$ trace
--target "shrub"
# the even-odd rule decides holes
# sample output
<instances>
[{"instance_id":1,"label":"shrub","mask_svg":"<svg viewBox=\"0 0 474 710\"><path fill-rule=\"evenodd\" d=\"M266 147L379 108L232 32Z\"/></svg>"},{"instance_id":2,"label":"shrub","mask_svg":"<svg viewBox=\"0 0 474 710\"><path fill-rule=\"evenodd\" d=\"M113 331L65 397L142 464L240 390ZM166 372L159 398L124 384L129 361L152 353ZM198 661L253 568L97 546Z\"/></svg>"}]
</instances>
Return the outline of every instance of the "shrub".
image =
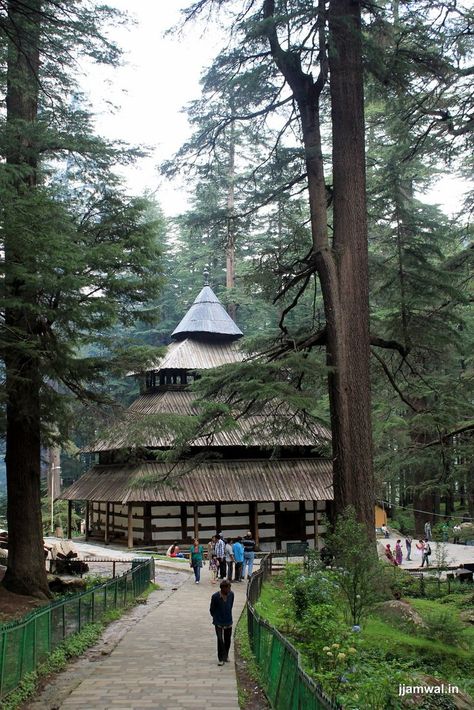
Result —
<instances>
[{"instance_id":1,"label":"shrub","mask_svg":"<svg viewBox=\"0 0 474 710\"><path fill-rule=\"evenodd\" d=\"M408 510L404 510L399 508L394 511L393 518L389 521L389 525L399 531L403 535L414 534L415 530L413 512Z\"/></svg>"},{"instance_id":2,"label":"shrub","mask_svg":"<svg viewBox=\"0 0 474 710\"><path fill-rule=\"evenodd\" d=\"M335 650L339 653L348 643L349 639L354 639L350 645L351 647L355 642L354 635L345 627L337 613L337 609L332 604L320 604L308 608L300 625L300 631L304 634L306 651L311 660L313 668L326 667L323 661L327 663L329 658L336 657Z\"/></svg>"},{"instance_id":3,"label":"shrub","mask_svg":"<svg viewBox=\"0 0 474 710\"><path fill-rule=\"evenodd\" d=\"M426 627L421 630L422 635L430 639L435 639L449 645L456 645L463 646L464 627L461 621L456 618L453 614L448 611L443 611L424 616L424 620Z\"/></svg>"},{"instance_id":4,"label":"shrub","mask_svg":"<svg viewBox=\"0 0 474 710\"><path fill-rule=\"evenodd\" d=\"M347 617L352 625L359 625L362 618L366 615L376 602L390 596L390 592L386 585L386 579L383 569L386 566L379 562L373 543L369 540L364 526L356 520L354 508L348 508L337 520L334 530L327 538L327 545L333 556L336 564L335 572L339 589L346 606Z\"/></svg>"},{"instance_id":5,"label":"shrub","mask_svg":"<svg viewBox=\"0 0 474 710\"><path fill-rule=\"evenodd\" d=\"M301 620L307 610L310 606L331 603L334 599L336 586L330 574L321 572L316 575L307 575L301 574L295 575L291 572L286 578L285 583L291 599L294 613L296 620Z\"/></svg>"},{"instance_id":6,"label":"shrub","mask_svg":"<svg viewBox=\"0 0 474 710\"><path fill-rule=\"evenodd\" d=\"M307 552L304 563L304 568L305 574L312 575L317 573L321 570L325 569L325 565L321 562L320 551L317 549L309 549Z\"/></svg>"},{"instance_id":7,"label":"shrub","mask_svg":"<svg viewBox=\"0 0 474 710\"><path fill-rule=\"evenodd\" d=\"M399 684L408 683L407 671L401 663L398 667L391 661L385 661L378 657L373 659L369 654L363 654L362 658L356 658L356 663L353 674L348 674L349 683L346 689L350 692L346 695L340 692L339 699L346 710L394 710L401 707L398 695ZM340 689L344 692L344 686Z\"/></svg>"}]
</instances>

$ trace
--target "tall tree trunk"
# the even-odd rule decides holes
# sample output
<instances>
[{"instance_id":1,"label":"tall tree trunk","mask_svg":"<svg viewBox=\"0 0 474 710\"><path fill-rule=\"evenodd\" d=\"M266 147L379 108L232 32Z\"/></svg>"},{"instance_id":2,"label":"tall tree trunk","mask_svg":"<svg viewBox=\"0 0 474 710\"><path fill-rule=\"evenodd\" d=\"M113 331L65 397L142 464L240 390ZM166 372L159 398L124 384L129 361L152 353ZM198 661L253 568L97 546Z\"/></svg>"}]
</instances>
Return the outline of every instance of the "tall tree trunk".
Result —
<instances>
[{"instance_id":1,"label":"tall tree trunk","mask_svg":"<svg viewBox=\"0 0 474 710\"><path fill-rule=\"evenodd\" d=\"M360 3L352 0L331 0L329 10L329 59L333 156L333 251L337 272L336 282L327 286L337 291L337 297L328 300L328 309L334 303L337 308L335 326L328 327L328 364L335 368L330 375L331 418L334 445L334 492L336 513L340 512L348 505L353 505L360 520L365 523L369 536L374 538L374 490L372 448L371 412L368 274L368 254L365 169L365 142Z\"/></svg>"},{"instance_id":2,"label":"tall tree trunk","mask_svg":"<svg viewBox=\"0 0 474 710\"><path fill-rule=\"evenodd\" d=\"M359 520L364 524L371 539L375 537L374 512L374 484L372 462L371 406L369 369L368 253L366 215L362 54L361 46L360 4L351 0L331 0L329 15L330 48L329 59L333 136L334 233L332 247L329 243L327 224L327 203L320 130L319 97L327 79L326 38L324 27L326 10L324 0L319 0L319 45L320 73L316 81L302 70L300 59L296 53L282 50L274 23L268 22L266 29L273 58L292 90L300 114L306 162L313 248L313 263L319 275L324 302L327 334L327 363L330 369L328 380L332 433L334 484L334 511L336 518L349 506L353 506ZM265 0L263 7L265 19L273 19L275 0Z\"/></svg>"},{"instance_id":3,"label":"tall tree trunk","mask_svg":"<svg viewBox=\"0 0 474 710\"><path fill-rule=\"evenodd\" d=\"M5 284L7 306L5 313L6 337L4 358L6 371L7 413L6 457L8 506L7 515L9 538L8 563L3 585L12 592L40 597L50 597L43 553L40 490L40 424L39 323L35 311L37 295L28 283L28 273L35 275L23 235L17 212L19 206L24 208L29 195L34 196L37 180L37 151L34 141L34 132L38 108L38 75L40 63L39 50L41 7L40 0L10 0L8 4L8 20L11 31L8 53L7 86L7 164L10 168L11 182L11 196L4 208Z\"/></svg>"}]
</instances>

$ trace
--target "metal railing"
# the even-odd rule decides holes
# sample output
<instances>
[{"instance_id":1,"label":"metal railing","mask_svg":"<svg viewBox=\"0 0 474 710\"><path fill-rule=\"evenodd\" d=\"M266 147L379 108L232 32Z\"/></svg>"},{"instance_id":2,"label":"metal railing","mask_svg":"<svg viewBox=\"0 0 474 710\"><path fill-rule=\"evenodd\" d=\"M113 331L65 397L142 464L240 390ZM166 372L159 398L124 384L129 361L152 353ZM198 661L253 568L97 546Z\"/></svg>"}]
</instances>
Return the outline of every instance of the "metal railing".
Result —
<instances>
[{"instance_id":1,"label":"metal railing","mask_svg":"<svg viewBox=\"0 0 474 710\"><path fill-rule=\"evenodd\" d=\"M328 698L322 689L301 667L299 653L279 631L259 616L254 607L260 595L263 582L272 574L272 555L268 554L262 559L259 570L252 575L247 590L247 621L250 646L260 669L265 692L274 710L342 710L342 706Z\"/></svg>"},{"instance_id":2,"label":"metal railing","mask_svg":"<svg viewBox=\"0 0 474 710\"><path fill-rule=\"evenodd\" d=\"M100 621L108 611L126 606L133 599L143 593L154 576L154 560L132 560L132 568L124 574L94 588L53 602L36 610L19 620L0 626L0 698L14 690L26 674L33 671L68 637L82 630L87 624Z\"/></svg>"}]
</instances>

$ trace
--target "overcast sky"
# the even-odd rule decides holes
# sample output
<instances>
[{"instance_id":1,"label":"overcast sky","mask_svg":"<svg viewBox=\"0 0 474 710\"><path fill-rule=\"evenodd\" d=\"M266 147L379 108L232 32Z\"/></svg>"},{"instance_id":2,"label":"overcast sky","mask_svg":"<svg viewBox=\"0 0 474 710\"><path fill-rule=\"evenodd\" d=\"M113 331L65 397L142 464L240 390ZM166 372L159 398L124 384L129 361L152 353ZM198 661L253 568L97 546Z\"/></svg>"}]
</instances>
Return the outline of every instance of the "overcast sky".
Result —
<instances>
[{"instance_id":1,"label":"overcast sky","mask_svg":"<svg viewBox=\"0 0 474 710\"><path fill-rule=\"evenodd\" d=\"M125 51L126 65L113 70L94 68L82 78L97 113L97 130L106 137L124 140L132 144L145 144L151 147L151 158L141 159L135 168L127 170L126 175L130 191L136 195L146 190L154 192L166 215L172 216L185 209L189 198L182 184L175 182L170 184L158 175L158 165L173 154L190 134L183 108L189 101L200 96L199 80L201 72L209 65L220 47L221 35L211 27L190 26L184 35L178 37L164 34L179 21L180 9L189 6L190 0L118 0L109 0L109 4L129 13L137 21L127 29L121 28L115 31L114 38ZM460 186L458 181L446 178L431 190L424 199L442 204L450 214L459 208ZM110 116L109 101L120 107Z\"/></svg>"},{"instance_id":2,"label":"overcast sky","mask_svg":"<svg viewBox=\"0 0 474 710\"><path fill-rule=\"evenodd\" d=\"M151 150L151 157L139 160L136 167L125 171L130 191L141 194L145 189L154 192L166 214L173 215L185 208L187 199L179 183L168 184L158 173L158 165L173 154L191 133L182 109L191 100L198 97L200 92L199 81L201 72L210 62L219 49L219 38L208 28L203 36L203 29L195 26L176 38L165 33L178 22L181 8L188 6L188 0L122 0L110 0L109 4L127 12L137 23L114 31L113 37L125 53L125 65L115 69L87 67L82 82L92 102L96 116L97 131L106 137L123 140L134 145L148 145ZM110 114L110 103L119 107Z\"/></svg>"}]
</instances>

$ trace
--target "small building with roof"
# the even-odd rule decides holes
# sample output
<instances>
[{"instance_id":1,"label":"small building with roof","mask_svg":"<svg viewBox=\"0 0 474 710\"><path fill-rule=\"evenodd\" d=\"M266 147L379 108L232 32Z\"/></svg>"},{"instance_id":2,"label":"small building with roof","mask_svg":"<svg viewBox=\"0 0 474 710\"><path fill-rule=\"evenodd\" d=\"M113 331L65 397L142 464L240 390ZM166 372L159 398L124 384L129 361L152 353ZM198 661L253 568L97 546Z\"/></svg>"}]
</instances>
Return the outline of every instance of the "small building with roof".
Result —
<instances>
[{"instance_id":1,"label":"small building with roof","mask_svg":"<svg viewBox=\"0 0 474 710\"><path fill-rule=\"evenodd\" d=\"M173 341L162 358L150 365L142 379L140 395L127 410L123 424L92 446L99 462L61 494L60 498L69 501L70 512L73 501L86 501L86 535L104 542L122 541L130 548L137 545L164 548L176 541L187 545L195 536L205 540L221 530L228 537L244 536L250 529L261 549L285 549L287 542L307 541L310 546L317 546L324 531L323 517L333 497L331 461L318 455L318 447L331 436L326 429L310 418L299 428L273 427L270 413L262 412L240 418L234 427L203 433L190 442L185 456L174 462L164 460L159 454L170 450L174 438L159 418L169 416L194 417L197 413L196 397L189 385L205 370L243 361L246 356L240 346L243 333L229 315L211 288L206 284L171 335ZM130 443L130 432L135 429L139 432L137 441ZM147 427L141 426L148 416L152 423Z\"/></svg>"}]
</instances>

